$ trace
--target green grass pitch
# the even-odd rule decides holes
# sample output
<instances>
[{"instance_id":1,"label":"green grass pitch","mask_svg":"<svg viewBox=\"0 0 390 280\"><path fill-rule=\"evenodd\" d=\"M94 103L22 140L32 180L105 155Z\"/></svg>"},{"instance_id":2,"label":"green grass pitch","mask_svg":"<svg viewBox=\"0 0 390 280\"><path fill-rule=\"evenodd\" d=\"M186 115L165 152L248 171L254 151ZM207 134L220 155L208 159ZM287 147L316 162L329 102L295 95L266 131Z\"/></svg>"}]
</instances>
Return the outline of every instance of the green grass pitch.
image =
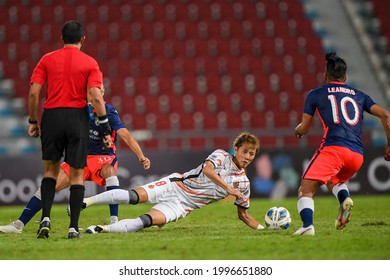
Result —
<instances>
[{"instance_id":1,"label":"green grass pitch","mask_svg":"<svg viewBox=\"0 0 390 280\"><path fill-rule=\"evenodd\" d=\"M52 226L51 237L46 240L36 239L36 232L39 225L33 222L40 218L40 213L26 226L22 234L0 234L0 259L5 260L144 260L390 260L390 196L353 196L354 206L351 221L344 230L335 230L334 223L338 210L338 203L333 196L316 196L315 201L315 236L293 236L294 231L302 225L296 209L296 198L290 198L280 201L274 201L266 199L251 199L250 213L264 224L264 214L271 206L284 206L291 212L292 224L290 229L277 231L266 230L260 231L251 229L238 220L236 209L232 201L221 201L195 211L185 218L175 223L171 223L161 228L152 227L135 233L107 234L98 234L92 235L84 233L82 239L67 240L67 231L69 220L65 210L66 205L54 205L52 212ZM93 224L107 224L109 214L107 205L97 205L82 211L79 226L85 228ZM120 205L120 218L133 218L146 212L152 205ZM0 224L4 225L16 219L24 206L2 207L0 209Z\"/></svg>"}]
</instances>

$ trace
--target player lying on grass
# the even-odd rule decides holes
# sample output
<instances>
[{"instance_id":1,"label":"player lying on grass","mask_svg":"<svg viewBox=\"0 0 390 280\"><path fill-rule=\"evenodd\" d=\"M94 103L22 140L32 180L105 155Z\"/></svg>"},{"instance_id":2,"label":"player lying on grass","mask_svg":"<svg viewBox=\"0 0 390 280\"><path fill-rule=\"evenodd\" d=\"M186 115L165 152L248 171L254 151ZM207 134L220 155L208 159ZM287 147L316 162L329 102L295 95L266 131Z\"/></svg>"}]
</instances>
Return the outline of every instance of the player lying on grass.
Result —
<instances>
[{"instance_id":1,"label":"player lying on grass","mask_svg":"<svg viewBox=\"0 0 390 280\"><path fill-rule=\"evenodd\" d=\"M106 186L107 190L119 188L119 181L116 175L118 164L116 153L117 134L137 156L145 170L150 168L150 160L144 156L143 152L138 143L133 137L122 122L116 110L110 104L106 103L106 107L109 123L112 129L112 134L113 144L110 149L105 149L103 144L101 128L96 123L97 116L90 106L90 123L89 138L90 144L87 159L87 165L84 170L84 181L92 181L101 186ZM21 233L25 225L33 218L35 214L41 210L41 194L39 188L36 193L30 200L17 220L8 225L0 226L0 233ZM69 181L69 173L70 169L68 164L64 162L61 166L57 180L56 187L56 191L59 191L70 186ZM110 223L118 222L118 204L110 204Z\"/></svg>"},{"instance_id":2,"label":"player lying on grass","mask_svg":"<svg viewBox=\"0 0 390 280\"><path fill-rule=\"evenodd\" d=\"M225 198L229 195L234 196L239 219L253 229L260 229L264 228L257 220L248 213L250 201L250 183L246 175L246 167L252 162L260 147L258 138L252 134L245 132L237 136L233 143L234 156L223 150L219 149L210 154L203 163L196 168L183 174L175 173L154 182L129 190L118 189L109 191L84 199L85 208L95 204L117 203L130 204L146 203L155 204L148 212L134 219L124 219L109 225L94 225L87 228L87 233L105 233L134 232L153 225L160 226L176 221L185 217L194 210L201 208L211 203Z\"/></svg>"}]
</instances>

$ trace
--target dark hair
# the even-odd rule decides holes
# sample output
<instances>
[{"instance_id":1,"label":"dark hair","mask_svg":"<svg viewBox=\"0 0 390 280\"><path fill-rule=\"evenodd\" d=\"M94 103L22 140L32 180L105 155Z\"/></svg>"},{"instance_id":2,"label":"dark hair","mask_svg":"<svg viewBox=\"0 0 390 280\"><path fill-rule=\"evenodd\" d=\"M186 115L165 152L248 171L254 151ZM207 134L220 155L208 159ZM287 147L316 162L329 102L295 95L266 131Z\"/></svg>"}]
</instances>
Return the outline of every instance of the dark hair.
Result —
<instances>
[{"instance_id":1,"label":"dark hair","mask_svg":"<svg viewBox=\"0 0 390 280\"><path fill-rule=\"evenodd\" d=\"M63 25L62 30L62 37L64 44L74 44L79 43L84 35L84 30L82 25L78 21L70 20L72 21L68 21Z\"/></svg>"},{"instance_id":2,"label":"dark hair","mask_svg":"<svg viewBox=\"0 0 390 280\"><path fill-rule=\"evenodd\" d=\"M331 52L326 54L325 58L327 62L326 69L326 73L328 77L329 80L343 80L346 74L347 69L347 65L345 61L336 54L336 52Z\"/></svg>"}]
</instances>

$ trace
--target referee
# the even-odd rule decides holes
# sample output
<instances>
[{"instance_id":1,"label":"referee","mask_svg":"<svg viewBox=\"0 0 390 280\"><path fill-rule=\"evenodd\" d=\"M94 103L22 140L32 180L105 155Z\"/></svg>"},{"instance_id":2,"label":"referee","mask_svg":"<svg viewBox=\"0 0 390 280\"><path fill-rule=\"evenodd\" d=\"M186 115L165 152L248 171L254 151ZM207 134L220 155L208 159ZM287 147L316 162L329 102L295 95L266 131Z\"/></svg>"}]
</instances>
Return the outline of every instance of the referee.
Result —
<instances>
[{"instance_id":1,"label":"referee","mask_svg":"<svg viewBox=\"0 0 390 280\"><path fill-rule=\"evenodd\" d=\"M71 213L68 238L80 238L78 223L85 190L83 178L88 149L89 133L88 116L86 111L87 99L91 100L98 116L104 139L104 143L107 148L111 146L112 142L104 101L101 92L101 86L103 82L102 74L96 60L81 51L85 39L84 30L81 24L76 21L67 21L62 28L62 38L64 45L61 49L48 53L42 57L33 71L28 99L29 121L28 133L32 137L41 137L42 155L44 169L41 184L42 216L36 238L48 238L50 233L50 215L55 193L56 179L59 172L62 156L70 166L70 197L69 201ZM42 88L47 82L47 88L40 125L38 121L38 109Z\"/></svg>"}]
</instances>

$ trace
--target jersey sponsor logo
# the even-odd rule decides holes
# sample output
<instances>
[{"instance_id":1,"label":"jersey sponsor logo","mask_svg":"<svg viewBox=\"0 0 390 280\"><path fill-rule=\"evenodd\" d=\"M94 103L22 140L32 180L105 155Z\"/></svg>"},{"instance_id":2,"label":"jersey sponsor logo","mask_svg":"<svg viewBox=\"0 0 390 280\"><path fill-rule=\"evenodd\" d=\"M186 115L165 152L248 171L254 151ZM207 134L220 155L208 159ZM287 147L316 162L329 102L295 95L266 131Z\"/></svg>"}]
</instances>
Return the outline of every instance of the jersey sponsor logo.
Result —
<instances>
[{"instance_id":1,"label":"jersey sponsor logo","mask_svg":"<svg viewBox=\"0 0 390 280\"><path fill-rule=\"evenodd\" d=\"M96 140L100 140L99 132L95 130L91 129L89 131L89 135L90 139Z\"/></svg>"},{"instance_id":2,"label":"jersey sponsor logo","mask_svg":"<svg viewBox=\"0 0 390 280\"><path fill-rule=\"evenodd\" d=\"M239 182L234 182L233 185L234 189L238 189L239 185Z\"/></svg>"},{"instance_id":3,"label":"jersey sponsor logo","mask_svg":"<svg viewBox=\"0 0 390 280\"><path fill-rule=\"evenodd\" d=\"M215 160L217 159L217 156L213 154L208 158Z\"/></svg>"}]
</instances>

